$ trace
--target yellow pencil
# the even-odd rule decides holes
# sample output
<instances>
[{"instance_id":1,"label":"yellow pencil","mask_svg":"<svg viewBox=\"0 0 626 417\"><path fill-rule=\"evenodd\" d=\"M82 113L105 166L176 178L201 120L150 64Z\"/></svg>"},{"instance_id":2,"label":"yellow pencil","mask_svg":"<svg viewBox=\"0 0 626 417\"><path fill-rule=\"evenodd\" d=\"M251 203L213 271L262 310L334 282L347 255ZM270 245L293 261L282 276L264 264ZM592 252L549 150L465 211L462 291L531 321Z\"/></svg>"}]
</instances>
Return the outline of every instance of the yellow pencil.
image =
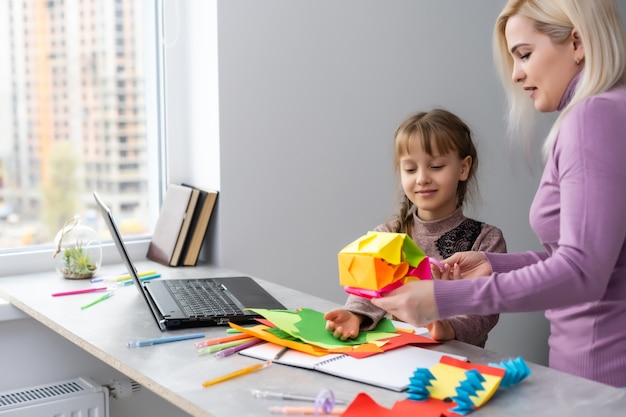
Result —
<instances>
[{"instance_id":1,"label":"yellow pencil","mask_svg":"<svg viewBox=\"0 0 626 417\"><path fill-rule=\"evenodd\" d=\"M256 364L222 376L203 382L202 385L203 387L207 387L224 381L256 371L262 369L271 365L271 361L264 361L266 362Z\"/></svg>"}]
</instances>

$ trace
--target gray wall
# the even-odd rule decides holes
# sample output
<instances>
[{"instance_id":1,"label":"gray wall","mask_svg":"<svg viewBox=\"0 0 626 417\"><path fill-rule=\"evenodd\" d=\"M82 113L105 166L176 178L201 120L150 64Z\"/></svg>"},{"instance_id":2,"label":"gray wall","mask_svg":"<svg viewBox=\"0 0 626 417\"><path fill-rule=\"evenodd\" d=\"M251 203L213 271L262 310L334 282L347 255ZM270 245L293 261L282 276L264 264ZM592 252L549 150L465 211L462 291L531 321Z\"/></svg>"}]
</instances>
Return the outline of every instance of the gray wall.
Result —
<instances>
[{"instance_id":1,"label":"gray wall","mask_svg":"<svg viewBox=\"0 0 626 417\"><path fill-rule=\"evenodd\" d=\"M505 1L316 0L312 1L272 0L218 1L221 192L218 211L218 241L221 265L342 303L346 297L338 283L337 252L345 245L387 219L396 210L397 182L392 169L391 139L396 126L411 112L442 106L454 112L470 124L474 132L480 156L479 177L481 200L466 213L503 229L510 252L541 248L528 223L528 210L539 180L540 168L529 170L521 153L504 138L504 97L492 63L491 40L492 26ZM527 360L547 365L547 324L542 312L512 315L505 314L491 334L487 347L508 355L521 355ZM541 136L546 133L553 116L542 118Z\"/></svg>"}]
</instances>

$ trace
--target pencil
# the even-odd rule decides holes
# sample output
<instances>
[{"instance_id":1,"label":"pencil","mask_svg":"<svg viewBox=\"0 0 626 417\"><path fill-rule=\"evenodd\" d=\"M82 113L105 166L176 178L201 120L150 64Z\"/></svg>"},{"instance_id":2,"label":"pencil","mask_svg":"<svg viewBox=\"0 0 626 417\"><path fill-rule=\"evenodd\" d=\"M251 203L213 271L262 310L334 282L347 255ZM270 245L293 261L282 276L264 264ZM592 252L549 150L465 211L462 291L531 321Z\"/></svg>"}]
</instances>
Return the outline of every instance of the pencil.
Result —
<instances>
[{"instance_id":1,"label":"pencil","mask_svg":"<svg viewBox=\"0 0 626 417\"><path fill-rule=\"evenodd\" d=\"M194 345L197 349L209 346L215 345L232 341L236 340L245 339L250 337L250 335L245 333L241 333L235 335L222 337L206 340L200 342L196 342Z\"/></svg>"},{"instance_id":2,"label":"pencil","mask_svg":"<svg viewBox=\"0 0 626 417\"><path fill-rule=\"evenodd\" d=\"M83 310L92 306L111 297L113 295L113 291L109 291L100 297L80 307L81 309L82 310Z\"/></svg>"},{"instance_id":3,"label":"pencil","mask_svg":"<svg viewBox=\"0 0 626 417\"><path fill-rule=\"evenodd\" d=\"M254 337L249 337L243 339L233 340L228 342L224 342L219 344L207 346L197 349L196 352L199 355L203 355L220 351L225 349L243 344L249 342L253 340L258 340Z\"/></svg>"},{"instance_id":4,"label":"pencil","mask_svg":"<svg viewBox=\"0 0 626 417\"><path fill-rule=\"evenodd\" d=\"M204 382L202 384L203 387L207 387L212 385L244 375L250 373L260 370L269 366L272 363L269 361L264 361L266 362L259 363L236 371Z\"/></svg>"},{"instance_id":5,"label":"pencil","mask_svg":"<svg viewBox=\"0 0 626 417\"><path fill-rule=\"evenodd\" d=\"M289 349L288 347L284 347L278 352L277 352L273 359L273 360L277 360L281 358Z\"/></svg>"},{"instance_id":6,"label":"pencil","mask_svg":"<svg viewBox=\"0 0 626 417\"><path fill-rule=\"evenodd\" d=\"M222 358L236 353L247 348L259 343L263 342L263 339L253 338L253 340L234 346L224 349L214 353L214 358Z\"/></svg>"}]
</instances>

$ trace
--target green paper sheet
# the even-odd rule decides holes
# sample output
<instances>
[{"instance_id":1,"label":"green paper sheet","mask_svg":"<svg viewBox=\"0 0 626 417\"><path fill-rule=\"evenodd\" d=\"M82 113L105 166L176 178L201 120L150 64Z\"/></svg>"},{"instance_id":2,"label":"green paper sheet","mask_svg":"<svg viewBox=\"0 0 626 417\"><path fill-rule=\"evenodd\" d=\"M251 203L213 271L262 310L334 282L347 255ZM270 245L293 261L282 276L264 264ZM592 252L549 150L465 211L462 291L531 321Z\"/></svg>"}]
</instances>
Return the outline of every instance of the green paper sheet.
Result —
<instances>
[{"instance_id":1,"label":"green paper sheet","mask_svg":"<svg viewBox=\"0 0 626 417\"><path fill-rule=\"evenodd\" d=\"M378 324L375 329L368 331L361 331L356 339L352 339L344 341L337 339L329 332L325 328L326 322L323 317L323 313L310 309L302 308L297 311L287 310L251 309L275 325L277 329L267 329L273 334L282 338L280 331L282 331L289 335L306 343L327 349L332 349L341 347L358 345L382 339L398 336L396 328L390 320L386 319L382 319Z\"/></svg>"}]
</instances>

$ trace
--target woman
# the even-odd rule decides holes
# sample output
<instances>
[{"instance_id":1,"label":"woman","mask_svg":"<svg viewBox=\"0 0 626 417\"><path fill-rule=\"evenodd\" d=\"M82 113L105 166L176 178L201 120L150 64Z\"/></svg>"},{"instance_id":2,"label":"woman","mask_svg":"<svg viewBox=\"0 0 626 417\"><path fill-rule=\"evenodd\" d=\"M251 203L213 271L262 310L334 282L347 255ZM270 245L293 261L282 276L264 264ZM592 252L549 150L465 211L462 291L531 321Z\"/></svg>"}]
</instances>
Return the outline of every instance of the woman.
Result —
<instances>
[{"instance_id":1,"label":"woman","mask_svg":"<svg viewBox=\"0 0 626 417\"><path fill-rule=\"evenodd\" d=\"M528 104L540 112L561 111L544 144L546 162L542 178L530 210L530 222L545 251L508 254L463 251L448 258L441 276L444 280L412 282L372 303L416 326L457 314L485 314L545 310L551 325L550 344L550 367L613 386L626 387L626 286L626 194L623 187L626 176L626 36L618 8L613 0L511 0L499 16L494 30L494 50L510 103L509 126L511 133L520 133L528 123ZM475 277L463 280L445 279Z\"/></svg>"}]
</instances>

